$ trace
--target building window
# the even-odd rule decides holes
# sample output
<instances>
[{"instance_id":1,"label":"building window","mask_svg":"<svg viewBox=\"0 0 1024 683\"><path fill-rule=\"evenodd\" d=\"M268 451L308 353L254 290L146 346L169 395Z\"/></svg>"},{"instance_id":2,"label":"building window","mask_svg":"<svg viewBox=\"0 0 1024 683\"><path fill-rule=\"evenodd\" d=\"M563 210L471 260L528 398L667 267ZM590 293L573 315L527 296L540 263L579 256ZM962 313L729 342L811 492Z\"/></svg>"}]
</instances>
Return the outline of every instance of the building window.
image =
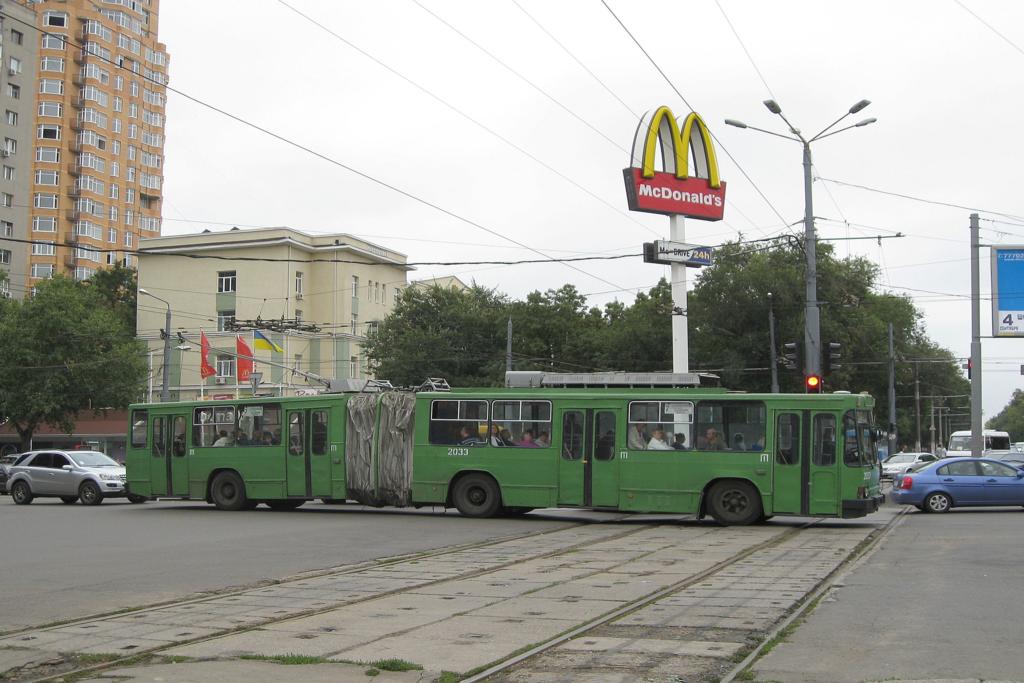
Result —
<instances>
[{"instance_id":1,"label":"building window","mask_svg":"<svg viewBox=\"0 0 1024 683\"><path fill-rule=\"evenodd\" d=\"M58 208L57 201L57 195L52 193L34 193L34 208L53 209Z\"/></svg>"},{"instance_id":2,"label":"building window","mask_svg":"<svg viewBox=\"0 0 1024 683\"><path fill-rule=\"evenodd\" d=\"M218 356L216 361L217 377L229 378L235 376L235 358L228 356Z\"/></svg>"},{"instance_id":3,"label":"building window","mask_svg":"<svg viewBox=\"0 0 1024 683\"><path fill-rule=\"evenodd\" d=\"M349 378L356 378L358 375L359 366L358 363L358 356L351 356L349 366Z\"/></svg>"},{"instance_id":4,"label":"building window","mask_svg":"<svg viewBox=\"0 0 1024 683\"><path fill-rule=\"evenodd\" d=\"M34 180L37 185L46 185L55 186L59 184L59 175L57 171L53 170L37 170L34 176Z\"/></svg>"},{"instance_id":5,"label":"building window","mask_svg":"<svg viewBox=\"0 0 1024 683\"><path fill-rule=\"evenodd\" d=\"M115 244L117 243L117 230L113 228L108 228L108 242Z\"/></svg>"},{"instance_id":6,"label":"building window","mask_svg":"<svg viewBox=\"0 0 1024 683\"><path fill-rule=\"evenodd\" d=\"M62 80L52 79L40 79L40 88L39 92L42 94L50 94L59 95L64 93L64 84Z\"/></svg>"},{"instance_id":7,"label":"building window","mask_svg":"<svg viewBox=\"0 0 1024 683\"><path fill-rule=\"evenodd\" d=\"M225 311L218 311L217 316L217 331L232 331L235 320L235 310L227 310Z\"/></svg>"},{"instance_id":8,"label":"building window","mask_svg":"<svg viewBox=\"0 0 1024 683\"><path fill-rule=\"evenodd\" d=\"M14 29L11 29L11 39L13 43L19 45L23 44L23 33Z\"/></svg>"},{"instance_id":9,"label":"building window","mask_svg":"<svg viewBox=\"0 0 1024 683\"><path fill-rule=\"evenodd\" d=\"M32 220L32 230L38 232L56 232L56 217L50 216L35 216Z\"/></svg>"},{"instance_id":10,"label":"building window","mask_svg":"<svg viewBox=\"0 0 1024 683\"><path fill-rule=\"evenodd\" d=\"M45 101L39 103L38 110L38 116L62 117L62 104L58 102L51 102Z\"/></svg>"},{"instance_id":11,"label":"building window","mask_svg":"<svg viewBox=\"0 0 1024 683\"><path fill-rule=\"evenodd\" d=\"M66 46L66 36L60 34L44 33L42 37L41 47L45 49L65 50Z\"/></svg>"},{"instance_id":12,"label":"building window","mask_svg":"<svg viewBox=\"0 0 1024 683\"><path fill-rule=\"evenodd\" d=\"M53 276L55 269L55 264L40 264L36 263L31 265L31 277L36 278L48 278Z\"/></svg>"},{"instance_id":13,"label":"building window","mask_svg":"<svg viewBox=\"0 0 1024 683\"><path fill-rule=\"evenodd\" d=\"M66 27L68 20L68 13L52 11L47 11L44 15L43 25L47 26Z\"/></svg>"},{"instance_id":14,"label":"building window","mask_svg":"<svg viewBox=\"0 0 1024 683\"><path fill-rule=\"evenodd\" d=\"M11 75L18 74L22 73L23 68L21 60L17 58L12 56L9 61L9 71Z\"/></svg>"},{"instance_id":15,"label":"building window","mask_svg":"<svg viewBox=\"0 0 1024 683\"><path fill-rule=\"evenodd\" d=\"M54 57L46 56L41 58L40 67L40 71L46 71L64 73L64 59L59 57Z\"/></svg>"},{"instance_id":16,"label":"building window","mask_svg":"<svg viewBox=\"0 0 1024 683\"><path fill-rule=\"evenodd\" d=\"M218 293L229 293L236 292L236 271L222 271L218 273Z\"/></svg>"},{"instance_id":17,"label":"building window","mask_svg":"<svg viewBox=\"0 0 1024 683\"><path fill-rule=\"evenodd\" d=\"M359 291L359 277L354 275L352 277L352 297L358 297Z\"/></svg>"},{"instance_id":18,"label":"building window","mask_svg":"<svg viewBox=\"0 0 1024 683\"><path fill-rule=\"evenodd\" d=\"M51 256L55 255L55 243L51 241L47 241L45 242L32 242L31 249L31 254L35 256Z\"/></svg>"},{"instance_id":19,"label":"building window","mask_svg":"<svg viewBox=\"0 0 1024 683\"><path fill-rule=\"evenodd\" d=\"M16 111L6 110L6 118L8 125L12 126L16 126L18 122L18 115Z\"/></svg>"},{"instance_id":20,"label":"building window","mask_svg":"<svg viewBox=\"0 0 1024 683\"><path fill-rule=\"evenodd\" d=\"M127 231L125 232L124 245L127 247L133 247L133 233Z\"/></svg>"},{"instance_id":21,"label":"building window","mask_svg":"<svg viewBox=\"0 0 1024 683\"><path fill-rule=\"evenodd\" d=\"M4 220L5 221L0 221L0 236L7 237L13 237L13 229L14 227L12 222Z\"/></svg>"},{"instance_id":22,"label":"building window","mask_svg":"<svg viewBox=\"0 0 1024 683\"><path fill-rule=\"evenodd\" d=\"M9 138L4 138L4 151L6 151L8 155L12 155L16 154L17 150L17 141L13 139Z\"/></svg>"},{"instance_id":23,"label":"building window","mask_svg":"<svg viewBox=\"0 0 1024 683\"><path fill-rule=\"evenodd\" d=\"M14 167L3 165L3 174L4 180L13 180L15 175L15 171Z\"/></svg>"},{"instance_id":24,"label":"building window","mask_svg":"<svg viewBox=\"0 0 1024 683\"><path fill-rule=\"evenodd\" d=\"M297 300L301 300L303 296L303 272L295 272L295 294Z\"/></svg>"},{"instance_id":25,"label":"building window","mask_svg":"<svg viewBox=\"0 0 1024 683\"><path fill-rule=\"evenodd\" d=\"M49 162L56 163L60 161L59 152L59 148L47 147L36 147L36 162Z\"/></svg>"},{"instance_id":26,"label":"building window","mask_svg":"<svg viewBox=\"0 0 1024 683\"><path fill-rule=\"evenodd\" d=\"M12 251L0 249L0 265L10 265L12 258Z\"/></svg>"},{"instance_id":27,"label":"building window","mask_svg":"<svg viewBox=\"0 0 1024 683\"><path fill-rule=\"evenodd\" d=\"M52 124L40 124L37 128L37 137L40 139L47 139L60 140L60 126Z\"/></svg>"},{"instance_id":28,"label":"building window","mask_svg":"<svg viewBox=\"0 0 1024 683\"><path fill-rule=\"evenodd\" d=\"M0 205L8 208L13 207L13 195L9 193L0 193Z\"/></svg>"},{"instance_id":29,"label":"building window","mask_svg":"<svg viewBox=\"0 0 1024 683\"><path fill-rule=\"evenodd\" d=\"M109 220L114 221L118 221L118 210L116 206L111 205L109 208Z\"/></svg>"},{"instance_id":30,"label":"building window","mask_svg":"<svg viewBox=\"0 0 1024 683\"><path fill-rule=\"evenodd\" d=\"M8 84L7 88L7 92L8 96L12 99L20 99L20 87L16 85L12 84Z\"/></svg>"},{"instance_id":31,"label":"building window","mask_svg":"<svg viewBox=\"0 0 1024 683\"><path fill-rule=\"evenodd\" d=\"M352 313L350 326L351 330L351 334L356 335L358 334L358 313Z\"/></svg>"}]
</instances>

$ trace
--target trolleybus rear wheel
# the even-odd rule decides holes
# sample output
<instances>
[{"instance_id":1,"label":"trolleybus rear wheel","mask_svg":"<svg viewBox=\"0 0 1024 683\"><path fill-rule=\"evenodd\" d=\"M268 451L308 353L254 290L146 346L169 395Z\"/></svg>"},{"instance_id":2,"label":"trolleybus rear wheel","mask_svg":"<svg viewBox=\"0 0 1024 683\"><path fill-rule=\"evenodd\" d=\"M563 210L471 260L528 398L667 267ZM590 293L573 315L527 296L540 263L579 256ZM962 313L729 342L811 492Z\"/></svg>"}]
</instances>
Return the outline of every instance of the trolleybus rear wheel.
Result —
<instances>
[{"instance_id":1,"label":"trolleybus rear wheel","mask_svg":"<svg viewBox=\"0 0 1024 683\"><path fill-rule=\"evenodd\" d=\"M211 485L211 497L216 507L221 510L234 511L245 509L248 503L244 483L239 475L231 471L225 471L217 474L214 478Z\"/></svg>"},{"instance_id":2,"label":"trolleybus rear wheel","mask_svg":"<svg viewBox=\"0 0 1024 683\"><path fill-rule=\"evenodd\" d=\"M295 510L304 504L307 501L301 500L272 500L267 502L267 504L271 510L278 511L290 511Z\"/></svg>"},{"instance_id":3,"label":"trolleybus rear wheel","mask_svg":"<svg viewBox=\"0 0 1024 683\"><path fill-rule=\"evenodd\" d=\"M708 508L711 515L720 525L748 525L760 519L762 514L762 509L760 496L757 491L751 484L741 481L721 481L712 486L708 495Z\"/></svg>"},{"instance_id":4,"label":"trolleybus rear wheel","mask_svg":"<svg viewBox=\"0 0 1024 683\"><path fill-rule=\"evenodd\" d=\"M453 500L457 509L463 516L484 518L493 516L501 509L501 501L500 490L497 484L490 476L477 473L471 473L458 480L453 491Z\"/></svg>"}]
</instances>

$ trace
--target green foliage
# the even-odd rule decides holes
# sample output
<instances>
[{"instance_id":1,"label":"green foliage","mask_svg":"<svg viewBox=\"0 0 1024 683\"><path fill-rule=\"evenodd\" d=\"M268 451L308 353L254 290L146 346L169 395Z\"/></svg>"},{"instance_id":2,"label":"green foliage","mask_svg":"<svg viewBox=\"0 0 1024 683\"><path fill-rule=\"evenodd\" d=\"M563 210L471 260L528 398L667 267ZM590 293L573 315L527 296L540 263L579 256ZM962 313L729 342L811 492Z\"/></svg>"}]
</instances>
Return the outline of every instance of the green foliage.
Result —
<instances>
[{"instance_id":1,"label":"green foliage","mask_svg":"<svg viewBox=\"0 0 1024 683\"><path fill-rule=\"evenodd\" d=\"M34 296L19 300L0 300L0 415L9 419L21 438L23 448L27 448L32 435L41 424L49 424L71 434L79 411L123 407L139 397L147 370L144 348L135 339L123 316L117 314L94 289L59 275L40 283Z\"/></svg>"},{"instance_id":2,"label":"green foliage","mask_svg":"<svg viewBox=\"0 0 1024 683\"><path fill-rule=\"evenodd\" d=\"M380 670L396 672L418 670L423 670L423 666L402 659L392 658L370 662L370 665Z\"/></svg>"},{"instance_id":3,"label":"green foliage","mask_svg":"<svg viewBox=\"0 0 1024 683\"><path fill-rule=\"evenodd\" d=\"M1024 391L1017 388L1008 404L994 417L987 421L985 427L989 429L1008 431L1012 442L1024 441Z\"/></svg>"},{"instance_id":4,"label":"green foliage","mask_svg":"<svg viewBox=\"0 0 1024 683\"><path fill-rule=\"evenodd\" d=\"M512 317L514 368L577 372L604 370L667 371L672 368L671 321L673 314L670 283L663 279L648 292L638 294L631 306L614 300L601 310L587 307L585 299L573 286L529 294L524 301L514 301L492 290L476 287L464 291L411 287L365 348L377 375L401 384L417 384L428 376L443 376L454 386L496 386L503 380L507 320ZM836 342L842 344L842 367L826 376L826 390L868 391L879 401L876 413L880 425L886 426L888 377L888 324L893 323L897 359L898 431L908 443L912 442L914 377L918 377L922 396L969 394L953 355L929 341L921 324L921 314L907 297L876 292L877 266L863 258L837 259L830 244L818 246L818 288L823 343ZM804 341L804 255L800 243L790 242L753 250L748 245L730 244L718 249L714 265L701 271L688 301L690 369L717 373L728 388L757 392L770 391L768 292L772 292L778 350L788 341ZM803 372L779 369L780 383L783 392L803 392ZM930 399L922 401L922 415L929 415Z\"/></svg>"},{"instance_id":5,"label":"green foliage","mask_svg":"<svg viewBox=\"0 0 1024 683\"><path fill-rule=\"evenodd\" d=\"M125 321L126 327L134 333L136 329L137 295L137 272L133 269L118 264L111 268L100 269L84 283L96 291L103 299L108 307Z\"/></svg>"},{"instance_id":6,"label":"green foliage","mask_svg":"<svg viewBox=\"0 0 1024 683\"><path fill-rule=\"evenodd\" d=\"M295 654L275 655L264 655L246 654L239 657L240 659L249 660L273 662L284 665L308 665L313 664L332 663L328 659L321 657Z\"/></svg>"}]
</instances>

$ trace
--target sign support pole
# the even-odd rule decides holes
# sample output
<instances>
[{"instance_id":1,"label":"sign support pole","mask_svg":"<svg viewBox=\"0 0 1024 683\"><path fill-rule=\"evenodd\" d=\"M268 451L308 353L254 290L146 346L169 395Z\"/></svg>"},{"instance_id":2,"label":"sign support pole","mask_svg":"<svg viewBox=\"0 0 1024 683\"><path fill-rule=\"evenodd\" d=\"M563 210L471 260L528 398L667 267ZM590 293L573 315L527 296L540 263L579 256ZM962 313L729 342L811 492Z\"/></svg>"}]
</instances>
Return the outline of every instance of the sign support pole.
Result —
<instances>
[{"instance_id":1,"label":"sign support pole","mask_svg":"<svg viewBox=\"0 0 1024 683\"><path fill-rule=\"evenodd\" d=\"M682 263L672 263L670 267L671 287L673 308L672 323L673 357L673 373L689 373L688 352L688 328L686 279L687 281L687 266ZM685 228L683 216L673 213L670 217L670 239L675 242L685 242Z\"/></svg>"},{"instance_id":2,"label":"sign support pole","mask_svg":"<svg viewBox=\"0 0 1024 683\"><path fill-rule=\"evenodd\" d=\"M971 366L971 454L975 457L981 457L984 449L982 406L982 365L980 331L980 267L979 263L980 241L980 230L979 215L973 212L970 216L971 270L971 300L972 338L970 350Z\"/></svg>"}]
</instances>

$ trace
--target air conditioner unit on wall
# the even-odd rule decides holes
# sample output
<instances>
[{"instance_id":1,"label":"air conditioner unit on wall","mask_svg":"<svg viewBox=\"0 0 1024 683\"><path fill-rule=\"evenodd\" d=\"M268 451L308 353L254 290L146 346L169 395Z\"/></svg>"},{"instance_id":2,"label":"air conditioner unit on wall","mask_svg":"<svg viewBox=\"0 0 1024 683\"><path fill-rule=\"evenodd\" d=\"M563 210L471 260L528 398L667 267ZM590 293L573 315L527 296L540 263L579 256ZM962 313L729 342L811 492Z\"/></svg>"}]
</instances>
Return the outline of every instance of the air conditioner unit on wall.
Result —
<instances>
[{"instance_id":1,"label":"air conditioner unit on wall","mask_svg":"<svg viewBox=\"0 0 1024 683\"><path fill-rule=\"evenodd\" d=\"M224 377L216 377L216 384L221 385L227 384L226 383L228 378Z\"/></svg>"}]
</instances>

